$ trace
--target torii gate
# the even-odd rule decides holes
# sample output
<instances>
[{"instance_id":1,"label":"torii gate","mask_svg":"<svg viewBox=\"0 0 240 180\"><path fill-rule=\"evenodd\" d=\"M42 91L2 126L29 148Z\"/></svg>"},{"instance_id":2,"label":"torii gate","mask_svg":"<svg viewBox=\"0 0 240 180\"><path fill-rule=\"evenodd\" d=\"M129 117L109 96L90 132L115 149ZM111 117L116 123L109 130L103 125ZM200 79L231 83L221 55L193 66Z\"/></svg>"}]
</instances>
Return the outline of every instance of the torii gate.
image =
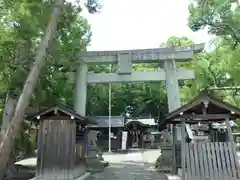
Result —
<instances>
[{"instance_id":1,"label":"torii gate","mask_svg":"<svg viewBox=\"0 0 240 180\"><path fill-rule=\"evenodd\" d=\"M77 55L81 61L78 66L75 80L76 84L76 100L75 109L81 116L86 116L86 110L87 84L96 83L114 83L129 82L152 81L166 81L167 94L168 100L168 108L170 112L180 107L181 105L180 101L179 86L178 80L194 79L194 71L190 70L176 69L175 61L184 62L188 61L192 59L194 54L200 52L204 49L204 44L195 44L195 45L173 48L166 48L144 49L134 50L112 51L92 51L82 52ZM161 68L153 72L132 72L132 63L159 63L164 61L164 68ZM118 64L118 71L114 73L96 73L88 72L88 64Z\"/></svg>"}]
</instances>

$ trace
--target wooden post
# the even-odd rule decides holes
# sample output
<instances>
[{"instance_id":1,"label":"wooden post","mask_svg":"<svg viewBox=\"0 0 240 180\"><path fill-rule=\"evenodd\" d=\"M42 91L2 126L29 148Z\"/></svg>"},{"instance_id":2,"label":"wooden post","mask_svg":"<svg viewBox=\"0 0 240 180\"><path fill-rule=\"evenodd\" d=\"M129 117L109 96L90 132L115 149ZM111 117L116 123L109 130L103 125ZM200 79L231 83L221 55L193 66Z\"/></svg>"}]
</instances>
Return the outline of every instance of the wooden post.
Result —
<instances>
[{"instance_id":1,"label":"wooden post","mask_svg":"<svg viewBox=\"0 0 240 180\"><path fill-rule=\"evenodd\" d=\"M181 158L182 174L182 180L185 180L185 172L186 174L185 170L186 172L185 161L185 146L186 140L185 125L185 120L182 120L181 131L182 129L181 134L181 140L182 138L181 143Z\"/></svg>"},{"instance_id":2,"label":"wooden post","mask_svg":"<svg viewBox=\"0 0 240 180\"><path fill-rule=\"evenodd\" d=\"M240 166L238 162L237 152L236 150L236 146L234 140L234 139L231 128L229 121L229 118L226 118L225 122L226 122L227 129L229 141L231 142L234 154L234 158L236 162L237 160L236 164L237 168L236 166L237 174L240 175Z\"/></svg>"},{"instance_id":3,"label":"wooden post","mask_svg":"<svg viewBox=\"0 0 240 180\"><path fill-rule=\"evenodd\" d=\"M229 118L226 118L225 121L227 128L228 135L228 139L230 142L234 142L234 140L231 128L229 120Z\"/></svg>"},{"instance_id":4,"label":"wooden post","mask_svg":"<svg viewBox=\"0 0 240 180\"><path fill-rule=\"evenodd\" d=\"M172 133L173 141L173 146L172 151L173 155L172 153L173 158L172 173L172 174L176 175L177 173L177 168L176 153L176 144L177 140L176 135L176 126L177 125L173 124L173 129Z\"/></svg>"}]
</instances>

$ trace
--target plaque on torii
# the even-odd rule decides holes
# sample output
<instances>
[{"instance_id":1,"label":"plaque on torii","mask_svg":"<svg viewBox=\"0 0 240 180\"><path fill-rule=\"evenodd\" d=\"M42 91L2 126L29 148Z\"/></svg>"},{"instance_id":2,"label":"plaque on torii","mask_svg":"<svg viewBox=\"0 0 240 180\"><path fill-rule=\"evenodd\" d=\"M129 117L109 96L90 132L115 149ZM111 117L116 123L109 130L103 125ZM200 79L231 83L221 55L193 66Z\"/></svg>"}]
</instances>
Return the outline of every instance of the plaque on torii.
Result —
<instances>
[{"instance_id":1,"label":"plaque on torii","mask_svg":"<svg viewBox=\"0 0 240 180\"><path fill-rule=\"evenodd\" d=\"M75 108L77 112L83 116L85 116L86 110L86 106L87 84L106 83L136 82L151 81L165 81L166 86L167 90L168 102L168 108L170 112L180 107L180 100L178 80L194 79L194 73L192 70L176 69L175 61L181 62L185 62L191 60L194 54L200 52L204 49L204 44L197 44L195 45L172 48L166 48L144 49L134 50L112 51L93 51L81 52L77 55L79 58L79 65L75 74L75 78L71 80L76 84L76 101ZM117 64L118 68L117 72L105 73L98 73L88 72L88 64ZM151 72L132 72L132 64L141 63L162 63L164 64L163 68L160 68L155 71Z\"/></svg>"}]
</instances>

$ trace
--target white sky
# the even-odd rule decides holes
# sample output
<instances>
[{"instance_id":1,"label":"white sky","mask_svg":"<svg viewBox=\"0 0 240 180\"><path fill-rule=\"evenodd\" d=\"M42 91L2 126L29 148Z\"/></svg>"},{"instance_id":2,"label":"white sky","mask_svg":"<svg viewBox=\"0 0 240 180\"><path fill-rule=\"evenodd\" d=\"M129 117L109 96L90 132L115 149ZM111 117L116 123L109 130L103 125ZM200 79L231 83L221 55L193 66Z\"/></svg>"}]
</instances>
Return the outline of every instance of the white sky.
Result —
<instances>
[{"instance_id":1,"label":"white sky","mask_svg":"<svg viewBox=\"0 0 240 180\"><path fill-rule=\"evenodd\" d=\"M127 49L150 48L154 48L159 47L160 43L164 42L171 36L186 36L194 40L196 43L207 42L212 38L203 30L195 33L190 30L187 25L188 11L188 4L189 0L103 0L103 7L102 12L94 15L88 14L85 9L84 14L88 19L91 25L93 34L91 44L88 50L120 50Z\"/></svg>"}]
</instances>

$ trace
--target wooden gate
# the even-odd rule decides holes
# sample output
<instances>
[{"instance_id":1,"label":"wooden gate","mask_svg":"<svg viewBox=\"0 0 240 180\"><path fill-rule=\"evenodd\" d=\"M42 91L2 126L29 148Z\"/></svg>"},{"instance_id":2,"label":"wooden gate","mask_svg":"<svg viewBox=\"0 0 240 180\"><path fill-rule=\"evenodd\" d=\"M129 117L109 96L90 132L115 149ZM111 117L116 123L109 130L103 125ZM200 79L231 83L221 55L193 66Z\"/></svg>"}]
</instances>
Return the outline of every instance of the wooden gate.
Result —
<instances>
[{"instance_id":1,"label":"wooden gate","mask_svg":"<svg viewBox=\"0 0 240 180\"><path fill-rule=\"evenodd\" d=\"M185 167L185 180L240 180L240 172L239 163L237 158L236 151L231 142L211 142L209 143L186 143L185 150L185 162L186 166Z\"/></svg>"}]
</instances>

